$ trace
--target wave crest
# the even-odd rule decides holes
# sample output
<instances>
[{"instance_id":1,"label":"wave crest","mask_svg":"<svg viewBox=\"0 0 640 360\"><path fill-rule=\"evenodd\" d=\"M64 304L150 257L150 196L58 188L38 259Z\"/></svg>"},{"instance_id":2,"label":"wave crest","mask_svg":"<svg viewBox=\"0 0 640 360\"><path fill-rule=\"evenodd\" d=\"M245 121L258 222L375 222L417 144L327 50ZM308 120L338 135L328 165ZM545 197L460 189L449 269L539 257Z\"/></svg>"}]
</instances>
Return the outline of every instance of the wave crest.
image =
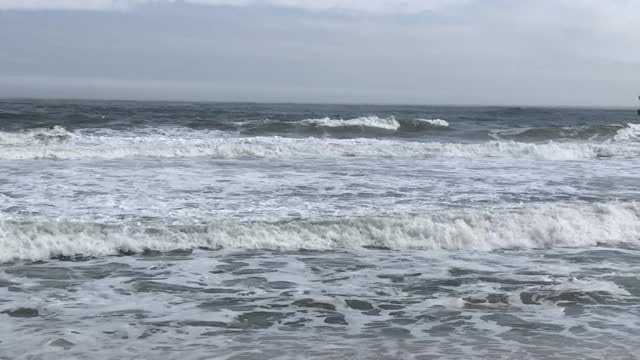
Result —
<instances>
[{"instance_id":1,"label":"wave crest","mask_svg":"<svg viewBox=\"0 0 640 360\"><path fill-rule=\"evenodd\" d=\"M598 125L570 127L557 126L520 128L493 130L489 132L489 136L496 140L533 141L564 140L589 140L612 141L619 142L640 139L640 124L634 124L630 123L625 126L616 124Z\"/></svg>"},{"instance_id":2,"label":"wave crest","mask_svg":"<svg viewBox=\"0 0 640 360\"><path fill-rule=\"evenodd\" d=\"M368 116L364 117L360 117L346 120L340 119L332 119L327 117L319 119L308 119L300 121L299 123L305 125L334 128L339 127L350 127L371 128L395 131L401 126L394 116L391 116L387 118L380 118L376 116Z\"/></svg>"},{"instance_id":3,"label":"wave crest","mask_svg":"<svg viewBox=\"0 0 640 360\"><path fill-rule=\"evenodd\" d=\"M388 218L371 217L318 221L301 220L286 222L238 222L226 221L201 225L170 226L154 225L108 225L64 222L32 223L0 222L0 261L19 259L44 259L53 256L98 256L148 250L168 251L178 249L205 247L210 248L269 249L288 250L311 249L321 250L372 246L399 249L418 248L423 249L472 250L488 251L497 249L563 247L578 247L622 243L638 244L640 240L640 207L634 203L621 204L561 205L546 204L514 209L488 210L476 209L443 211L420 216Z\"/></svg>"},{"instance_id":4,"label":"wave crest","mask_svg":"<svg viewBox=\"0 0 640 360\"><path fill-rule=\"evenodd\" d=\"M438 127L449 127L449 123L445 120L441 119L423 119L417 118L419 119L415 119L415 122L420 123L427 124Z\"/></svg>"},{"instance_id":5,"label":"wave crest","mask_svg":"<svg viewBox=\"0 0 640 360\"><path fill-rule=\"evenodd\" d=\"M614 157L637 157L640 153L638 146L631 146L620 143L569 143L551 142L540 144L509 141L492 141L481 143L448 143L369 139L300 138L266 137L240 137L229 135L221 136L207 132L208 136L184 134L176 134L169 136L162 134L151 134L132 136L80 136L61 143L50 143L46 146L39 144L23 144L19 146L0 147L0 159L81 159L85 158L114 159L130 157L157 157L168 158L191 157L210 157L226 159L259 158L319 158L364 157L426 158L444 157L449 158L510 158L540 160L583 160Z\"/></svg>"},{"instance_id":6,"label":"wave crest","mask_svg":"<svg viewBox=\"0 0 640 360\"><path fill-rule=\"evenodd\" d=\"M50 143L59 143L67 141L77 136L73 133L66 130L64 127L56 125L48 128L39 128L18 132L6 132L0 131L0 145L18 145L41 144L46 145Z\"/></svg>"},{"instance_id":7,"label":"wave crest","mask_svg":"<svg viewBox=\"0 0 640 360\"><path fill-rule=\"evenodd\" d=\"M640 140L640 124L627 123L627 126L617 131L616 135L614 137L614 141L619 141Z\"/></svg>"},{"instance_id":8,"label":"wave crest","mask_svg":"<svg viewBox=\"0 0 640 360\"><path fill-rule=\"evenodd\" d=\"M226 159L243 158L324 158L355 157L432 158L438 157L455 158L508 158L542 160L581 160L611 158L633 158L640 155L640 146L637 140L640 136L640 124L630 124L623 128L617 127L615 138L604 141L564 141L524 142L501 138L480 143L448 142L427 142L415 139L381 137L365 138L246 136L228 131L182 128L139 128L128 130L96 129L81 129L71 132L59 126L20 132L0 132L0 159L81 159L85 158L112 159L131 157L154 157L169 158L192 157L209 157ZM434 128L448 129L442 119L423 119L419 123ZM510 132L506 130L501 132L501 137L516 136L530 130L517 129Z\"/></svg>"}]
</instances>

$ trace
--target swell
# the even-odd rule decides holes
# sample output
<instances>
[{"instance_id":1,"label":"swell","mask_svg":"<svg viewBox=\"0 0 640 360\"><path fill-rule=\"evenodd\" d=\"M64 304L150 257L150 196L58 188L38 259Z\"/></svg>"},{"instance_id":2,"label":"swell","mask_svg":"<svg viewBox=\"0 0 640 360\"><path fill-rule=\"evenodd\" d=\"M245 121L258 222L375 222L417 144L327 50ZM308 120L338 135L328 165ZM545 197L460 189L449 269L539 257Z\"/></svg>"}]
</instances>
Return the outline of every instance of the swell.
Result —
<instances>
[{"instance_id":1,"label":"swell","mask_svg":"<svg viewBox=\"0 0 640 360\"><path fill-rule=\"evenodd\" d=\"M570 126L558 125L523 127L511 127L507 124L499 122L494 123L506 126L499 129L492 128L491 123L480 127L476 121L449 121L439 118L427 119L418 117L413 118L380 117L374 115L347 119L327 117L323 118L313 118L297 121L287 121L271 120L236 122L234 130L241 134L254 135L314 136L319 137L349 138L360 137L421 138L432 138L440 136L457 137L460 141L471 140L511 140L521 142L565 141L587 140L601 141L617 139L621 133L628 133L632 135L626 139L638 139L640 135L640 129L637 124L608 124L574 125ZM220 130L229 130L229 127L215 126Z\"/></svg>"},{"instance_id":2,"label":"swell","mask_svg":"<svg viewBox=\"0 0 640 360\"><path fill-rule=\"evenodd\" d=\"M490 131L489 136L497 140L510 140L526 142L537 142L551 140L611 140L609 139L622 140L625 136L625 140L636 139L640 136L640 128L638 124L629 124L625 126L616 124L601 124L603 125L580 126L569 127L563 126L534 127L528 128L519 128Z\"/></svg>"},{"instance_id":3,"label":"swell","mask_svg":"<svg viewBox=\"0 0 640 360\"><path fill-rule=\"evenodd\" d=\"M493 210L475 209L445 211L409 217L372 217L318 220L299 220L284 222L240 222L226 221L197 225L129 224L113 225L67 222L0 222L0 261L44 259L57 256L99 256L148 250L165 251L205 247L213 248L291 250L310 249L323 250L365 247L381 247L395 249L436 249L489 251L499 249L522 249L560 247L581 247L602 244L640 244L640 207L634 203L608 203L610 204L559 205L555 204L533 205L521 208Z\"/></svg>"},{"instance_id":4,"label":"swell","mask_svg":"<svg viewBox=\"0 0 640 360\"><path fill-rule=\"evenodd\" d=\"M175 125L162 125L166 119L157 119L158 124L153 125L153 119L140 120L133 119L128 123L123 120L111 119L101 115L91 115L99 120L93 119L86 124L92 126L79 127L77 123L67 131L65 127L55 124L18 130L0 127L0 144L5 143L7 138L20 138L28 140L36 134L83 133L103 130L108 131L137 132L160 131L168 129L184 129L194 131L223 131L252 136L269 135L334 137L338 138L361 137L431 137L441 135L454 136L464 140L482 139L509 140L524 142L536 142L552 140L601 140L620 139L622 134L626 140L636 140L640 138L640 124L598 124L575 126L510 127L498 122L494 123L507 126L501 128L483 126L467 121L457 121L451 122L439 118L427 119L418 117L401 119L392 116L386 117L368 116L346 119L328 117L293 120L287 118L275 119L228 121L209 119L191 120L183 126L177 125L181 122L178 118ZM21 120L1 125L21 124Z\"/></svg>"},{"instance_id":5,"label":"swell","mask_svg":"<svg viewBox=\"0 0 640 360\"><path fill-rule=\"evenodd\" d=\"M415 138L432 134L437 134L447 130L449 123L441 119L398 119L394 116L382 117L373 115L346 119L326 117L322 118L312 118L301 120L275 120L269 119L258 121L249 121L235 122L235 130L244 135L274 135L328 137L339 138L378 137L411 137Z\"/></svg>"}]
</instances>

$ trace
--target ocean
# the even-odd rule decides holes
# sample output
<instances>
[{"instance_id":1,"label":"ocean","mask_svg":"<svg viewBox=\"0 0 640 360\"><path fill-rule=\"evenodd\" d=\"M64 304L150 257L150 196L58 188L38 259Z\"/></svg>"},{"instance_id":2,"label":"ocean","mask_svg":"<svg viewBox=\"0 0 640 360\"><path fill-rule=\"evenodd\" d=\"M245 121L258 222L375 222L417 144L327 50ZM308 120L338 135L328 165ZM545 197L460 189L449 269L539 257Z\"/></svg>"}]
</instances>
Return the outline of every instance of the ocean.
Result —
<instances>
[{"instance_id":1,"label":"ocean","mask_svg":"<svg viewBox=\"0 0 640 360\"><path fill-rule=\"evenodd\" d=\"M4 100L0 102L0 359L636 359L640 344L640 125L635 110L507 107L467 107L28 100Z\"/></svg>"}]
</instances>

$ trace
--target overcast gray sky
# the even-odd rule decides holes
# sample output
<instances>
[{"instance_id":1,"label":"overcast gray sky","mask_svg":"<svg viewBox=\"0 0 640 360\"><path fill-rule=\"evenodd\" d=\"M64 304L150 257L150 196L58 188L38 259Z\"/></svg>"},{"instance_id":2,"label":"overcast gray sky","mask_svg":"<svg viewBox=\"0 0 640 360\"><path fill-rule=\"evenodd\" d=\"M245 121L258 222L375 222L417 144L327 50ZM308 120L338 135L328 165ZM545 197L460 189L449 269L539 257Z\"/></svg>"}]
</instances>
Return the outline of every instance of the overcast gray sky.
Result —
<instances>
[{"instance_id":1,"label":"overcast gray sky","mask_svg":"<svg viewBox=\"0 0 640 360\"><path fill-rule=\"evenodd\" d=\"M230 101L453 104L634 106L640 91L640 0L233 0L0 0L0 96Z\"/></svg>"}]
</instances>

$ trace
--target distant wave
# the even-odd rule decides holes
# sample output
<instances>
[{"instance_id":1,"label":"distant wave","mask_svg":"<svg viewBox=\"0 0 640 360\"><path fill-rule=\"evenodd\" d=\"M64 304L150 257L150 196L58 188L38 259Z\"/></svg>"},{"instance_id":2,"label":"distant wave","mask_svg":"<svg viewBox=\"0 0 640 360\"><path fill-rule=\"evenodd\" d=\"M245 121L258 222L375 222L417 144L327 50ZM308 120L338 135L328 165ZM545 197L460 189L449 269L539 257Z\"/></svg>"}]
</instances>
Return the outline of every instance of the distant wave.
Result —
<instances>
[{"instance_id":1,"label":"distant wave","mask_svg":"<svg viewBox=\"0 0 640 360\"><path fill-rule=\"evenodd\" d=\"M434 126L443 127L449 127L449 123L445 120L441 119L415 119L416 122L420 123L424 123L429 124Z\"/></svg>"},{"instance_id":2,"label":"distant wave","mask_svg":"<svg viewBox=\"0 0 640 360\"><path fill-rule=\"evenodd\" d=\"M439 128L444 128L449 127L449 123L445 120L441 119L423 119L419 118L411 120L400 120L392 116L385 118L381 118L377 116L368 116L344 120L342 119L333 119L328 117L316 119L307 119L297 122L297 124L307 126L323 128L356 128L362 130L384 130L394 132L401 130L406 130L410 131Z\"/></svg>"},{"instance_id":3,"label":"distant wave","mask_svg":"<svg viewBox=\"0 0 640 360\"><path fill-rule=\"evenodd\" d=\"M598 125L570 127L554 126L505 129L494 130L489 133L490 137L496 140L509 140L535 142L551 140L588 140L597 141L612 140L616 141L635 140L640 139L640 124L632 124L630 123L625 126L617 124Z\"/></svg>"},{"instance_id":4,"label":"distant wave","mask_svg":"<svg viewBox=\"0 0 640 360\"><path fill-rule=\"evenodd\" d=\"M395 131L401 126L394 116L391 116L387 118L380 118L376 116L369 116L365 117L362 117L345 120L339 119L332 119L327 117L319 119L308 119L300 121L299 123L305 125L336 128L337 127L365 127L388 130Z\"/></svg>"},{"instance_id":5,"label":"distant wave","mask_svg":"<svg viewBox=\"0 0 640 360\"><path fill-rule=\"evenodd\" d=\"M177 128L159 129L139 129L135 131L102 130L98 131L80 130L70 132L60 127L15 133L0 132L0 159L75 159L90 158L113 159L129 157L196 157L200 156L229 159L235 158L382 157L424 158L435 157L486 158L514 158L544 160L583 160L616 157L628 158L640 156L640 146L635 139L638 133L637 126L630 123L630 127L619 129L617 139L603 142L559 142L529 143L510 140L498 140L479 143L450 143L410 141L395 139L358 138L344 139L311 137L303 138L293 138L274 136L243 137L231 132Z\"/></svg>"},{"instance_id":6,"label":"distant wave","mask_svg":"<svg viewBox=\"0 0 640 360\"><path fill-rule=\"evenodd\" d=\"M640 142L640 124L602 124L583 126L549 126L495 129L483 131L472 127L466 129L461 125L454 126L446 120L437 118L431 119L422 118L406 119L398 119L394 117L365 116L349 119L318 118L293 121L287 120L270 120L221 123L207 123L209 127L155 127L110 129L106 128L83 128L68 130L61 126L56 126L17 131L0 131L0 145L50 145L54 147L62 143L72 143L91 142L99 137L114 139L118 137L133 137L153 141L164 137L169 142L183 138L193 139L198 138L205 140L212 137L266 137L270 136L331 138L340 139L370 138L375 139L433 140L437 139L463 143L483 140L512 141L520 143L567 142L577 141L598 143L613 142Z\"/></svg>"},{"instance_id":7,"label":"distant wave","mask_svg":"<svg viewBox=\"0 0 640 360\"><path fill-rule=\"evenodd\" d=\"M318 220L301 220L285 222L239 222L225 221L199 225L126 224L112 225L66 222L0 222L0 261L45 259L54 256L98 256L129 252L139 252L147 249L162 251L202 247L211 248L275 249L284 250L354 248L367 246L384 247L395 249L455 249L488 251L497 249L563 247L581 247L599 244L640 243L640 207L634 203L579 205L557 204L532 205L522 208L487 210L475 209L443 211L419 216L384 218L372 217Z\"/></svg>"}]
</instances>

